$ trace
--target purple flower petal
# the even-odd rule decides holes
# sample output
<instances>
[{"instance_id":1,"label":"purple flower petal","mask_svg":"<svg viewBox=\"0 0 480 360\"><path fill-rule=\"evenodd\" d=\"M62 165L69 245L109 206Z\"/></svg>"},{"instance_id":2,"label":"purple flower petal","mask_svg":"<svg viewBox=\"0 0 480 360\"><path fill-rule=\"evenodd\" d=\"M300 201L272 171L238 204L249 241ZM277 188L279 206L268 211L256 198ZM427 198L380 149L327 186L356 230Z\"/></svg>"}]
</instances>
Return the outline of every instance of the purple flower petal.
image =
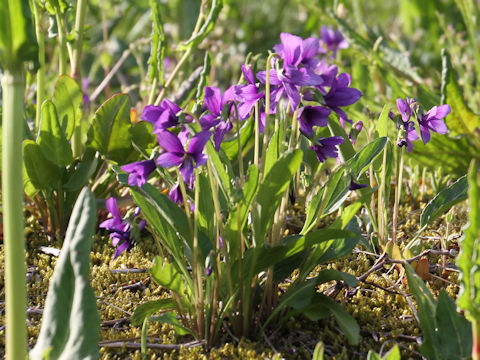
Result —
<instances>
[{"instance_id":1,"label":"purple flower petal","mask_svg":"<svg viewBox=\"0 0 480 360\"><path fill-rule=\"evenodd\" d=\"M169 152L183 154L184 152L184 147L183 147L181 142L176 135L168 131L159 131L157 132L156 132L159 145Z\"/></svg>"},{"instance_id":2,"label":"purple flower petal","mask_svg":"<svg viewBox=\"0 0 480 360\"><path fill-rule=\"evenodd\" d=\"M128 184L132 186L136 185L136 186L140 187L145 183L149 176L155 169L155 160L145 160L147 161L142 161L129 164L122 166L121 169L129 174L128 180Z\"/></svg>"},{"instance_id":3,"label":"purple flower petal","mask_svg":"<svg viewBox=\"0 0 480 360\"><path fill-rule=\"evenodd\" d=\"M297 66L301 62L302 58L302 47L303 41L300 37L287 33L281 33L280 36L281 41L284 55L284 62L289 65Z\"/></svg>"},{"instance_id":4,"label":"purple flower petal","mask_svg":"<svg viewBox=\"0 0 480 360\"><path fill-rule=\"evenodd\" d=\"M181 164L184 158L184 154L165 152L167 153L160 154L156 160L157 167L158 166L167 168L173 166L177 166Z\"/></svg>"},{"instance_id":5,"label":"purple flower petal","mask_svg":"<svg viewBox=\"0 0 480 360\"><path fill-rule=\"evenodd\" d=\"M204 103L206 108L213 114L217 116L221 116L222 106L222 98L221 94L220 89L219 89L215 87L205 87L204 92Z\"/></svg>"},{"instance_id":6,"label":"purple flower petal","mask_svg":"<svg viewBox=\"0 0 480 360\"><path fill-rule=\"evenodd\" d=\"M199 161L203 161L203 157L201 156L205 146L209 139L211 135L209 131L203 131L199 133L198 133L194 136L191 139L188 145L188 154L193 157L193 158L197 164Z\"/></svg>"}]
</instances>

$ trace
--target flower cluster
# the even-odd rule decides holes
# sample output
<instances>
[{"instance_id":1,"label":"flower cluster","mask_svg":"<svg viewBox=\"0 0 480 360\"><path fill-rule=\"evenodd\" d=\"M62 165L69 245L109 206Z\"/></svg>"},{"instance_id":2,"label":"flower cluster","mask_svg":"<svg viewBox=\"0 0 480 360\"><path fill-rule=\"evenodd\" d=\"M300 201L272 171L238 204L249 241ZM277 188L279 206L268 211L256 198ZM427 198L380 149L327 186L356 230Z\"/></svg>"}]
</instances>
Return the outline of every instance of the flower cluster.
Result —
<instances>
[{"instance_id":1,"label":"flower cluster","mask_svg":"<svg viewBox=\"0 0 480 360\"><path fill-rule=\"evenodd\" d=\"M389 117L396 122L399 130L401 130L398 143L398 147L406 146L409 153L413 148L413 141L417 140L421 137L424 144L428 143L431 137L430 131L436 132L440 134L447 134L447 128L443 120L451 111L450 106L445 104L431 108L428 112L424 113L422 107L417 103L415 99L407 97L405 100L398 98L396 102L399 115L395 116L391 111ZM414 121L411 120L412 115L415 115L420 131L420 137L417 132Z\"/></svg>"},{"instance_id":2,"label":"flower cluster","mask_svg":"<svg viewBox=\"0 0 480 360\"><path fill-rule=\"evenodd\" d=\"M345 140L338 136L323 138L316 135L315 127L326 127L332 112L338 114L340 123L345 127L345 122L352 122L342 108L356 102L362 95L360 91L350 86L351 80L347 73L339 73L336 65L330 65L320 57L330 51L335 55L337 51L348 46L341 33L322 26L321 39L312 37L305 39L286 33L280 34L281 43L273 47L280 59L274 60L269 74L270 88L270 108L265 110L265 95L266 71L260 71L256 75L248 65L242 65L242 72L245 83L231 86L223 93L216 87L204 87L203 112L198 119L201 131L197 133L191 133L191 128L184 125L195 121L192 116L184 113L180 107L167 99L163 99L159 106L149 105L143 109L142 120L153 123L153 131L163 152L155 159L138 162L122 166L122 170L129 173L128 181L129 185L142 186L157 166L164 167L178 166L184 182L190 190L195 182L193 169L205 163L207 158L203 151L211 135L216 150L218 151L224 138L233 129L233 121L244 121L250 117L256 104L260 110L259 117L259 131L264 132L266 111L274 115L281 102L293 114L297 116L300 131L311 143L310 149L314 151L319 161L323 163L328 157L335 158L339 156L337 146ZM170 191L169 195L172 200L178 203L183 203L183 198L177 183Z\"/></svg>"}]
</instances>

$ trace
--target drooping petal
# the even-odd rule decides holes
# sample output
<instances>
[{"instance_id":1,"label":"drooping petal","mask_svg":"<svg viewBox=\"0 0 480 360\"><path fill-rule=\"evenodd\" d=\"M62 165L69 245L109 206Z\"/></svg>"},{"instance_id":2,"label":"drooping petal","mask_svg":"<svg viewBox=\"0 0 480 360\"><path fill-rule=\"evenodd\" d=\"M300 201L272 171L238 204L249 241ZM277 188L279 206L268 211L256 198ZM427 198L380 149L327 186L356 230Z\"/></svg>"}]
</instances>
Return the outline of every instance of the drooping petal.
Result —
<instances>
[{"instance_id":1,"label":"drooping petal","mask_svg":"<svg viewBox=\"0 0 480 360\"><path fill-rule=\"evenodd\" d=\"M122 170L129 173L128 182L129 185L133 186L135 185L139 187L146 183L146 181L151 173L155 170L155 160L147 160L145 161L141 161L125 165L121 167Z\"/></svg>"},{"instance_id":2,"label":"drooping petal","mask_svg":"<svg viewBox=\"0 0 480 360\"><path fill-rule=\"evenodd\" d=\"M424 144L427 144L431 137L431 135L428 128L427 127L420 124L420 129L422 140Z\"/></svg>"},{"instance_id":3,"label":"drooping petal","mask_svg":"<svg viewBox=\"0 0 480 360\"><path fill-rule=\"evenodd\" d=\"M428 124L429 124L429 128L433 131L434 131L440 134L446 134L448 130L443 120L439 120L435 119L436 120L430 120Z\"/></svg>"},{"instance_id":4,"label":"drooping petal","mask_svg":"<svg viewBox=\"0 0 480 360\"><path fill-rule=\"evenodd\" d=\"M112 215L114 219L121 219L121 216L118 208L116 199L114 197L110 197L110 198L106 200L106 208Z\"/></svg>"},{"instance_id":5,"label":"drooping petal","mask_svg":"<svg viewBox=\"0 0 480 360\"><path fill-rule=\"evenodd\" d=\"M180 167L179 170L182 176L184 182L191 188L193 187L194 181L194 175L193 171L194 167L193 164L192 159L187 157Z\"/></svg>"},{"instance_id":6,"label":"drooping petal","mask_svg":"<svg viewBox=\"0 0 480 360\"><path fill-rule=\"evenodd\" d=\"M242 67L241 67L243 75L248 84L253 85L255 85L256 81L254 76L253 71L250 66L248 66L244 64L242 64Z\"/></svg>"},{"instance_id":7,"label":"drooping petal","mask_svg":"<svg viewBox=\"0 0 480 360\"><path fill-rule=\"evenodd\" d=\"M216 87L205 87L204 92L204 103L206 108L213 114L217 116L220 116L222 109L222 97L220 89Z\"/></svg>"}]
</instances>

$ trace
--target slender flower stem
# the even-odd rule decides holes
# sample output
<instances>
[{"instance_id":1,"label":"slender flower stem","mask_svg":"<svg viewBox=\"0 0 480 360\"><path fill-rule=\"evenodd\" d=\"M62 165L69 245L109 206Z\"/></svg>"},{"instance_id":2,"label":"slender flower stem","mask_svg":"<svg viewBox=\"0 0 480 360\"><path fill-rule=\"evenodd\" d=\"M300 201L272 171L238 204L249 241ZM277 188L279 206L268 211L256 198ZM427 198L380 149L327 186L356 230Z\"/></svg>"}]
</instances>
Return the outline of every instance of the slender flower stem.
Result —
<instances>
[{"instance_id":1,"label":"slender flower stem","mask_svg":"<svg viewBox=\"0 0 480 360\"><path fill-rule=\"evenodd\" d=\"M188 198L184 181L183 180L182 176L178 168L176 168L177 177L179 182L180 189L182 194L185 211L187 218L187 219L189 226L190 231L193 235L193 229L194 231L192 224L190 207L188 203Z\"/></svg>"},{"instance_id":2,"label":"slender flower stem","mask_svg":"<svg viewBox=\"0 0 480 360\"><path fill-rule=\"evenodd\" d=\"M265 93L265 124L263 136L262 153L262 165L260 173L259 181L261 182L263 178L265 167L265 158L267 146L269 139L269 121L270 115L269 117L270 105L270 80L271 60L279 54L273 53L268 56L266 64L266 70Z\"/></svg>"},{"instance_id":3,"label":"slender flower stem","mask_svg":"<svg viewBox=\"0 0 480 360\"><path fill-rule=\"evenodd\" d=\"M24 232L22 163L22 144L24 132L24 103L25 77L21 66L13 69L4 69L2 84L3 93L2 166L2 188L5 259L5 284L6 328L6 359L10 360L25 359L27 354L26 310L25 263L24 251L25 247Z\"/></svg>"},{"instance_id":4,"label":"slender flower stem","mask_svg":"<svg viewBox=\"0 0 480 360\"><path fill-rule=\"evenodd\" d=\"M255 105L254 109L255 113L255 127L254 132L255 136L254 151L254 164L257 168L258 167L259 161L259 143L260 139L259 126L260 115L259 114L259 108L258 101Z\"/></svg>"},{"instance_id":5,"label":"slender flower stem","mask_svg":"<svg viewBox=\"0 0 480 360\"><path fill-rule=\"evenodd\" d=\"M472 353L472 360L480 360L480 319L474 319L472 323L473 342Z\"/></svg>"},{"instance_id":6,"label":"slender flower stem","mask_svg":"<svg viewBox=\"0 0 480 360\"><path fill-rule=\"evenodd\" d=\"M36 1L32 1L33 11L35 22L35 30L37 39L38 47L38 53L39 67L37 71L37 83L36 104L36 108L35 129L38 130L40 126L41 112L41 106L44 100L45 96L45 38L44 31L42 28L42 17L40 12Z\"/></svg>"},{"instance_id":7,"label":"slender flower stem","mask_svg":"<svg viewBox=\"0 0 480 360\"><path fill-rule=\"evenodd\" d=\"M75 40L71 65L71 76L74 78L79 79L81 76L80 64L81 60L83 43L83 39L85 19L87 0L78 0L77 4L75 26L74 34L75 32Z\"/></svg>"},{"instance_id":8,"label":"slender flower stem","mask_svg":"<svg viewBox=\"0 0 480 360\"><path fill-rule=\"evenodd\" d=\"M387 148L384 148L381 176L380 186L378 192L378 233L380 245L384 246L386 242L385 240L385 236L387 233L385 228L386 226L386 214L387 210L385 206L386 206L385 192L386 183L385 185L386 179L387 153Z\"/></svg>"},{"instance_id":9,"label":"slender flower stem","mask_svg":"<svg viewBox=\"0 0 480 360\"><path fill-rule=\"evenodd\" d=\"M393 213L392 226L392 239L393 243L396 243L397 239L398 214L398 209L401 195L401 191L403 179L403 175L404 155L405 147L402 147L400 151L398 152L400 157L399 161L399 165L397 173L397 181L395 195L395 200Z\"/></svg>"},{"instance_id":10,"label":"slender flower stem","mask_svg":"<svg viewBox=\"0 0 480 360\"><path fill-rule=\"evenodd\" d=\"M204 303L203 281L202 276L203 272L202 265L199 260L200 260L199 246L198 241L198 219L199 197L199 187L197 183L195 187L194 203L195 205L195 210L193 215L194 219L193 246L192 264L192 268L194 271L195 290L197 321L200 338L203 339L205 336L206 331L205 326ZM198 170L195 170L195 179L198 179ZM186 205L186 198L184 198L184 202Z\"/></svg>"},{"instance_id":11,"label":"slender flower stem","mask_svg":"<svg viewBox=\"0 0 480 360\"><path fill-rule=\"evenodd\" d=\"M160 93L156 99L154 104L158 106L165 96L165 91L169 88L175 77L178 72L189 57L192 52L193 48L189 47L183 55L173 70Z\"/></svg>"}]
</instances>

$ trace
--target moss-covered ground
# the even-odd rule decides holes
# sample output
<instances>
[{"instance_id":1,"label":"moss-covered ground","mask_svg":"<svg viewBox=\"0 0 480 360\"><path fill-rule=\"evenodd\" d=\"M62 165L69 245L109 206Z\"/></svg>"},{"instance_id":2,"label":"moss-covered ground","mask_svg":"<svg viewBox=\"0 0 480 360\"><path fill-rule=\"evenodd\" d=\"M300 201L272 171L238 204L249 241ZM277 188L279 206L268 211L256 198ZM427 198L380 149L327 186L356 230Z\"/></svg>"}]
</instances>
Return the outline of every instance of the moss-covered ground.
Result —
<instances>
[{"instance_id":1,"label":"moss-covered ground","mask_svg":"<svg viewBox=\"0 0 480 360\"><path fill-rule=\"evenodd\" d=\"M402 351L402 358L421 359L419 344L421 340L421 334L411 305L406 297L410 292L399 266L390 265L371 274L354 289L343 288L336 292L335 300L341 303L357 321L361 330L361 342L355 346L350 345L332 317L316 322L300 317L291 319L280 329L270 329L266 339L248 340L238 340L225 331L216 347L207 352L202 346L192 346L193 337L177 337L170 326L152 322L149 327L149 343L154 345L148 349L148 359L259 359L272 358L277 350L286 359L309 359L318 340L324 342L326 359L346 359L365 358L370 348L383 353L398 343ZM141 329L131 325L129 318L136 307L145 301L168 296L166 292L151 280L147 271L158 252L152 239L146 236L130 251L113 260L114 249L109 242L108 236L98 235L95 239L91 255L91 278L101 318L101 359L141 359L139 348ZM44 247L60 248L60 244L53 243L44 236L42 228L31 218L27 230L27 252L28 324L29 346L33 346L40 329L42 312L48 286L57 258L54 254L45 253ZM453 270L442 275L442 257L429 254L427 258L431 274L436 275L426 282L432 292L438 294L439 289L445 289L454 299L458 291L458 277L453 258L448 258L445 266ZM345 258L324 265L320 268L334 268L359 277L370 269L379 256L360 250ZM407 205L401 208L399 238L406 242L417 231L420 213ZM448 230L451 237L448 246L452 253L458 253L457 240L466 221L466 208L459 205L454 212L454 219ZM440 248L440 240L446 233L445 218L440 218L420 237L426 247ZM0 244L0 356L3 352L5 330L3 271L3 244ZM319 291L330 291L335 283L323 284ZM292 226L302 220L292 213ZM191 347L179 347L184 343Z\"/></svg>"}]
</instances>

